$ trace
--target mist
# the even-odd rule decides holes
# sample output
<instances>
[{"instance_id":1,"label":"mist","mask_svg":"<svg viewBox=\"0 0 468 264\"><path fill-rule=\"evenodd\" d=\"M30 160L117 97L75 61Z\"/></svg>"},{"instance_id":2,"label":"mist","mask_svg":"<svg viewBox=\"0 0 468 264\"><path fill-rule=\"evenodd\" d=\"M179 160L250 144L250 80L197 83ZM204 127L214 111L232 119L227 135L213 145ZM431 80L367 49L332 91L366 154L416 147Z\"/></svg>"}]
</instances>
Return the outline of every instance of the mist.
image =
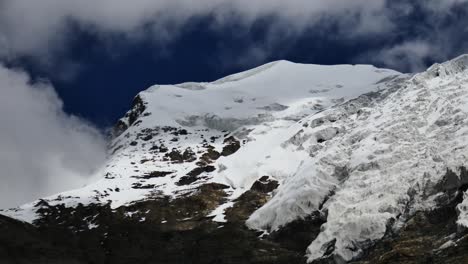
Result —
<instances>
[{"instance_id":1,"label":"mist","mask_svg":"<svg viewBox=\"0 0 468 264\"><path fill-rule=\"evenodd\" d=\"M18 70L13 70L0 65L0 169L1 178L0 191L1 195L0 208L14 207L41 197L81 186L87 182L93 174L104 163L106 156L106 143L105 138L100 131L82 119L64 113L62 102L53 88L47 83L32 83L27 74Z\"/></svg>"}]
</instances>

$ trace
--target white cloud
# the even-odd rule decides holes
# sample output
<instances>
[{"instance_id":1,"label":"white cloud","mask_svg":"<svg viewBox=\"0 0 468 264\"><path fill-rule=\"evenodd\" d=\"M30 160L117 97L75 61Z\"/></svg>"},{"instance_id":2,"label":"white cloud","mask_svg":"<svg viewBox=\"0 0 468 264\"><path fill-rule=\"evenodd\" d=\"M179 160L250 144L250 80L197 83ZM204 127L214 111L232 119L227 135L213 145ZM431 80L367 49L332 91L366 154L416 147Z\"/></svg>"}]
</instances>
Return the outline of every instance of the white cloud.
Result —
<instances>
[{"instance_id":1,"label":"white cloud","mask_svg":"<svg viewBox=\"0 0 468 264\"><path fill-rule=\"evenodd\" d=\"M213 29L223 30L223 26L233 22L244 26L244 30L248 31L251 25L260 18L271 17L269 34L263 44L256 43L246 49L245 55L256 55L246 64L256 64L276 50L278 39L275 35L282 34L293 41L309 28L316 28L320 31L323 24L335 25L328 34L335 36L343 41L353 41L353 38L392 35L412 25L400 25L400 18L411 15L413 11L423 12L431 17L430 21L425 21L420 25L423 36L414 36L410 39L403 39L385 52L386 58L379 61L384 63L391 57L410 48L411 42L425 40L436 49L441 47L432 45L431 34L441 34L441 30L451 30L446 26L442 28L440 24L445 18L453 15L455 10L460 10L460 6L467 4L468 0L422 0L410 2L383 0L291 0L287 1L281 0L142 0L126 1L122 0L0 0L0 59L6 60L20 56L33 56L46 66L56 64L55 59L65 59L61 55L67 48L68 40L73 38L69 29L70 22L105 38L108 33L117 33L129 40L149 39L164 43L169 42L179 35L190 23L192 18L206 16L215 18ZM466 50L462 47L452 47L453 52L443 51L445 56L439 56L444 60ZM417 69L421 59L417 56L416 61L405 67L409 69ZM457 36L444 34L452 43ZM390 58L389 68L397 62ZM418 21L408 21L418 27ZM443 40L437 40L441 45Z\"/></svg>"},{"instance_id":2,"label":"white cloud","mask_svg":"<svg viewBox=\"0 0 468 264\"><path fill-rule=\"evenodd\" d=\"M425 2L424 3L425 7L431 9L436 12L440 13L441 12L447 12L451 11L452 8L458 5L464 4L468 2L468 0L446 0L442 1L438 0L429 0Z\"/></svg>"},{"instance_id":3,"label":"white cloud","mask_svg":"<svg viewBox=\"0 0 468 264\"><path fill-rule=\"evenodd\" d=\"M0 4L0 55L6 56L33 55L43 58L51 54L56 54L65 48L67 37L67 23L73 22L90 30L95 30L99 32L113 32L126 34L130 36L144 36L148 32L141 29L152 25L155 39L169 39L185 26L193 17L210 15L214 16L219 24L234 20L247 26L259 18L266 16L275 16L278 20L296 30L311 26L323 20L338 19L343 30L353 34L371 32L381 32L389 29L391 25L385 15L385 0L319 0L315 1L303 0L292 0L288 1L278 0L197 0L134 0L130 1L102 0L87 0L75 1L53 0L3 0Z\"/></svg>"},{"instance_id":4,"label":"white cloud","mask_svg":"<svg viewBox=\"0 0 468 264\"><path fill-rule=\"evenodd\" d=\"M32 84L26 74L19 71L8 69L0 64L0 172L1 178L0 191L1 195L0 208L14 206L40 197L80 186L85 183L87 179L105 160L105 141L100 133L90 125L76 117L65 114L62 109L62 103L52 87L45 83Z\"/></svg>"},{"instance_id":5,"label":"white cloud","mask_svg":"<svg viewBox=\"0 0 468 264\"><path fill-rule=\"evenodd\" d=\"M411 33L402 34L399 41L385 44L374 49L365 52L356 56L356 61L360 63L374 63L406 72L417 72L423 70L427 67L427 63L433 61L438 62L442 62L468 52L468 41L466 38L468 31L468 23L464 18L468 11L468 0L449 0L445 1L431 0L425 1L416 1L411 4L400 5L393 11L396 16L394 24L397 25L396 31L412 29ZM404 16L411 17L411 13L416 10L417 17L408 18ZM407 19L400 22L399 18Z\"/></svg>"},{"instance_id":6,"label":"white cloud","mask_svg":"<svg viewBox=\"0 0 468 264\"><path fill-rule=\"evenodd\" d=\"M408 41L395 45L385 49L374 51L361 55L359 59L361 61L365 61L369 63L384 63L388 68L399 69L408 72L415 72L425 68L426 66L425 60L437 58L437 52L432 44L423 40L408 40Z\"/></svg>"}]
</instances>

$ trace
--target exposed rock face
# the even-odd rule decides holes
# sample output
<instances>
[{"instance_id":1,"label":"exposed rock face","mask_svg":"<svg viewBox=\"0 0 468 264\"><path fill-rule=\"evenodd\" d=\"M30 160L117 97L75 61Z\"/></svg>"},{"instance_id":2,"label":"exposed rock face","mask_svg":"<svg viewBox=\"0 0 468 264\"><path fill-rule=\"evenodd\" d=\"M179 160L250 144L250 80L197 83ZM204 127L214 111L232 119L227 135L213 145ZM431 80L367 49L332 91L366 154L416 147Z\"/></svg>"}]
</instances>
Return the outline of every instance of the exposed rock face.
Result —
<instances>
[{"instance_id":1,"label":"exposed rock face","mask_svg":"<svg viewBox=\"0 0 468 264\"><path fill-rule=\"evenodd\" d=\"M268 176L263 176L252 185L251 189L242 194L241 196L234 200L234 205L226 210L226 219L230 222L239 223L243 225L244 223L253 212L262 206L268 201L270 197L272 192L278 187L278 182L274 180L270 180Z\"/></svg>"},{"instance_id":2,"label":"exposed rock face","mask_svg":"<svg viewBox=\"0 0 468 264\"><path fill-rule=\"evenodd\" d=\"M38 205L41 217L32 225L19 222L10 218L0 217L0 263L29 263L33 264L52 263L70 263L74 264L95 263L159 263L163 264L178 263L287 263L305 263L302 252L286 249L271 239L258 239L258 233L245 227L242 221L230 221L226 223L215 223L206 215L222 203L226 196L225 190L228 186L217 184L207 184L200 187L194 195L172 199L165 197L136 203L130 206L113 209L108 205L79 205L74 208L48 205L45 201ZM259 194L251 196L247 204L240 201L232 211L232 217L241 217L241 212L251 212L266 202ZM256 207L251 207L250 203L256 204Z\"/></svg>"},{"instance_id":3,"label":"exposed rock face","mask_svg":"<svg viewBox=\"0 0 468 264\"><path fill-rule=\"evenodd\" d=\"M133 125L138 118L146 109L145 103L139 95L137 95L134 99L133 101L131 111L127 112L125 116L117 122L113 129L112 134L113 137L117 137L127 130L131 125ZM151 113L147 113L148 116Z\"/></svg>"},{"instance_id":4,"label":"exposed rock face","mask_svg":"<svg viewBox=\"0 0 468 264\"><path fill-rule=\"evenodd\" d=\"M227 138L224 141L225 145L222 150L221 155L224 156L228 156L233 154L241 147L240 142L233 137L232 136Z\"/></svg>"},{"instance_id":5,"label":"exposed rock face","mask_svg":"<svg viewBox=\"0 0 468 264\"><path fill-rule=\"evenodd\" d=\"M38 211L41 216L32 226L0 215L0 263L29 263L33 264L60 263L117 263L304 263L303 253L309 244L318 234L324 220L318 215L295 221L272 233L259 238L259 233L245 227L244 222L251 213L268 201L270 194L277 188L277 183L266 176L253 184L252 188L237 199L232 207L226 210L227 223L215 223L207 214L220 205L227 196L224 190L230 187L220 184L207 184L200 187L197 194L173 200L166 197L146 201L113 210L107 205L79 205L73 209L62 206L51 206L45 201L40 202ZM398 233L389 232L386 238L371 248L356 264L403 263L413 264L426 263L464 263L468 261L468 233L457 229L456 221L457 217L456 205L461 201L464 185L449 189L447 195L452 197L447 204L429 212L418 212L409 219ZM313 263L340 263L339 259L331 257Z\"/></svg>"},{"instance_id":6,"label":"exposed rock face","mask_svg":"<svg viewBox=\"0 0 468 264\"><path fill-rule=\"evenodd\" d=\"M454 186L446 185L448 195L451 199L445 204L440 206L434 210L422 212L420 211L411 216L409 219L398 233L389 233L385 238L370 249L366 255L362 257L360 261L354 262L361 264L377 264L384 263L388 264L399 263L407 264L428 263L453 264L464 263L468 263L468 233L457 225L457 215L456 205L462 201L464 192L468 186Z\"/></svg>"},{"instance_id":7,"label":"exposed rock face","mask_svg":"<svg viewBox=\"0 0 468 264\"><path fill-rule=\"evenodd\" d=\"M55 239L58 238L52 233L44 233L32 225L9 218L0 215L0 263L11 264L15 263L48 264L63 264L61 263L79 264L83 263L80 254L70 250L61 243L56 243Z\"/></svg>"},{"instance_id":8,"label":"exposed rock face","mask_svg":"<svg viewBox=\"0 0 468 264\"><path fill-rule=\"evenodd\" d=\"M389 225L384 238L380 241L370 246L366 252L350 263L360 264L393 264L454 263L468 263L468 232L457 224L457 220L458 216L457 207L463 200L463 193L467 190L468 186L460 180L466 175L466 169L463 167L459 170L463 172L460 177L451 171L447 171L441 182L437 184L438 191L443 191L443 194L438 201L438 205L435 209L426 211L418 211L406 216L409 218L405 220L403 226L393 225ZM328 263L336 263L345 262L332 254L331 249L328 256L320 260L312 262L317 264ZM453 182L449 180L456 176L456 180ZM333 243L328 246L333 247Z\"/></svg>"}]
</instances>

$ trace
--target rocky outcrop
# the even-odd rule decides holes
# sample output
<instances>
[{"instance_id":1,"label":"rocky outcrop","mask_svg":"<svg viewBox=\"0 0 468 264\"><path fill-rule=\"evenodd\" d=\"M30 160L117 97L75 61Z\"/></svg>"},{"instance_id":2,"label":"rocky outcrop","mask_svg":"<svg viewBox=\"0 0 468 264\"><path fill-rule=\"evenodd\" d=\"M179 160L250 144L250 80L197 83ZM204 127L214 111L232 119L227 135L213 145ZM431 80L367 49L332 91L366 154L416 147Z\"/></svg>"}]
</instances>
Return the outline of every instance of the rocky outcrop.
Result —
<instances>
[{"instance_id":1,"label":"rocky outcrop","mask_svg":"<svg viewBox=\"0 0 468 264\"><path fill-rule=\"evenodd\" d=\"M131 110L127 112L123 118L119 120L112 130L112 136L113 138L117 137L127 130L131 125L133 125L138 118L146 109L145 103L139 94L133 99Z\"/></svg>"},{"instance_id":2,"label":"rocky outcrop","mask_svg":"<svg viewBox=\"0 0 468 264\"><path fill-rule=\"evenodd\" d=\"M80 264L103 263L121 264L140 263L164 264L195 263L224 263L228 264L247 263L265 264L270 263L305 263L303 252L285 248L272 239L260 239L258 232L247 229L240 219L221 223L214 222L207 215L223 202L226 197L225 189L229 186L211 183L203 185L192 195L176 198L162 197L141 202L112 210L109 205L79 205L73 208L57 205L51 206L45 201L38 204L40 217L32 226L6 217L0 217L0 264L29 263L33 264L60 263ZM260 190L252 190L250 195L244 195L249 199L241 198L229 215L228 219L243 218L264 203L266 194ZM241 212L247 212L242 218Z\"/></svg>"},{"instance_id":3,"label":"rocky outcrop","mask_svg":"<svg viewBox=\"0 0 468 264\"><path fill-rule=\"evenodd\" d=\"M213 222L207 215L226 200L228 186L214 183L200 186L195 194L177 198L161 197L139 202L132 205L113 209L108 205L79 205L73 208L57 205L52 206L43 200L36 205L40 216L33 225L0 216L0 263L57 264L67 263L74 264L111 263L115 264L144 263L169 264L174 263L225 263L229 264L248 263L264 264L289 263L305 263L304 252L309 244L318 234L325 219L318 214L294 221L269 234L263 234L246 228L244 222L253 212L267 202L279 184L268 176L264 176L254 183L251 189L234 201L234 205L226 210L226 223ZM465 185L452 186L448 183L438 187L446 189L448 200L432 211L420 211L413 214L398 232L389 231L384 239L373 246L358 260L351 263L362 264L396 264L451 263L455 264L468 262L468 234L456 224L457 216L456 205L460 203ZM335 255L312 263L342 263Z\"/></svg>"},{"instance_id":4,"label":"rocky outcrop","mask_svg":"<svg viewBox=\"0 0 468 264\"><path fill-rule=\"evenodd\" d=\"M457 219L457 214L456 205L461 202L461 191L458 196L448 204L435 209L431 211L420 211L413 215L399 232L391 234L371 248L366 255L362 257L360 261L352 262L358 264L420 264L424 263L451 264L468 263L468 233L462 229L460 230L456 223Z\"/></svg>"},{"instance_id":5,"label":"rocky outcrop","mask_svg":"<svg viewBox=\"0 0 468 264\"><path fill-rule=\"evenodd\" d=\"M0 215L0 263L11 264L24 264L60 264L64 263L77 264L85 263L79 253L70 249L62 243L57 243L56 237L51 238L52 233L45 233L36 227L29 224L6 217Z\"/></svg>"}]
</instances>

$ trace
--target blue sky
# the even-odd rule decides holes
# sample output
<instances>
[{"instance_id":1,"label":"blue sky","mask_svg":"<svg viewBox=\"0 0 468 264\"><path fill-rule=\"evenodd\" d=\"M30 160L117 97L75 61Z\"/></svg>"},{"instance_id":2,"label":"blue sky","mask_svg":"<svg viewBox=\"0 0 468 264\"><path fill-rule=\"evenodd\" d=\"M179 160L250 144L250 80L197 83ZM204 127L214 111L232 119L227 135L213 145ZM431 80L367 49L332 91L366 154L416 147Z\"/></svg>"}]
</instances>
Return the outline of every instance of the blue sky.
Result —
<instances>
[{"instance_id":1,"label":"blue sky","mask_svg":"<svg viewBox=\"0 0 468 264\"><path fill-rule=\"evenodd\" d=\"M26 70L31 75L49 80L63 101L66 112L77 115L89 120L101 128L112 125L127 109L133 97L140 91L152 84L178 83L188 81L209 81L275 60L284 59L302 63L331 64L366 63L407 72L421 70L436 61L442 61L465 52L465 40L461 37L466 30L466 26L462 19L466 13L465 2L460 0L438 1L415 1L411 3L404 1L351 1L304 1L298 0L285 4L280 1L232 1L233 5L225 5L226 1L200 1L196 6L189 1L173 1L174 6L165 1L136 1L134 9L120 1L115 2L102 0L100 5L74 10L53 0L43 0L36 4L26 0L9 1L13 3L2 10L10 10L9 17L16 12L26 14L29 19L5 18L11 28L3 28L5 43L11 53L2 57L4 62ZM48 15L52 16L49 20L39 25L32 24ZM114 5L115 15L105 11ZM28 27L25 34L15 34L15 27L23 32ZM143 11L152 8L154 16Z\"/></svg>"},{"instance_id":2,"label":"blue sky","mask_svg":"<svg viewBox=\"0 0 468 264\"><path fill-rule=\"evenodd\" d=\"M25 62L18 64L23 68L27 65L28 71L36 76L50 80L65 103L65 108L67 112L85 117L101 127L109 126L127 111L132 99L137 93L153 84L171 84L192 81L210 81L272 61L284 59L302 63L331 64L358 63L356 56L373 47L377 47L386 41L381 38L363 38L352 41L337 40L332 30L324 32L311 29L291 39L286 38L276 41L272 51L258 58L250 54L253 46L267 45L269 19L255 23L250 29L240 28L234 24L228 24L221 30L208 29L213 18L207 17L193 20L191 26L169 44L161 46L148 39L144 39L136 44L123 42L109 49L108 43L102 41L88 32L77 31L73 34L77 36L67 53L68 60L52 66L53 70L43 70L42 65L34 61ZM62 63L66 69L68 63L77 63L80 67L70 76L60 74L60 68Z\"/></svg>"},{"instance_id":3,"label":"blue sky","mask_svg":"<svg viewBox=\"0 0 468 264\"><path fill-rule=\"evenodd\" d=\"M200 0L86 0L74 1L52 0L2 0L0 4L0 122L0 164L3 180L0 191L6 204L18 204L30 199L84 184L92 171L102 165L106 156L106 139L104 131L111 126L129 109L133 96L153 84L180 83L190 81L210 81L275 60L284 59L301 63L328 64L372 64L405 72L421 71L434 62L441 62L468 52L468 0L419 0L415 1L393 0ZM29 193L28 198L20 193Z\"/></svg>"}]
</instances>

